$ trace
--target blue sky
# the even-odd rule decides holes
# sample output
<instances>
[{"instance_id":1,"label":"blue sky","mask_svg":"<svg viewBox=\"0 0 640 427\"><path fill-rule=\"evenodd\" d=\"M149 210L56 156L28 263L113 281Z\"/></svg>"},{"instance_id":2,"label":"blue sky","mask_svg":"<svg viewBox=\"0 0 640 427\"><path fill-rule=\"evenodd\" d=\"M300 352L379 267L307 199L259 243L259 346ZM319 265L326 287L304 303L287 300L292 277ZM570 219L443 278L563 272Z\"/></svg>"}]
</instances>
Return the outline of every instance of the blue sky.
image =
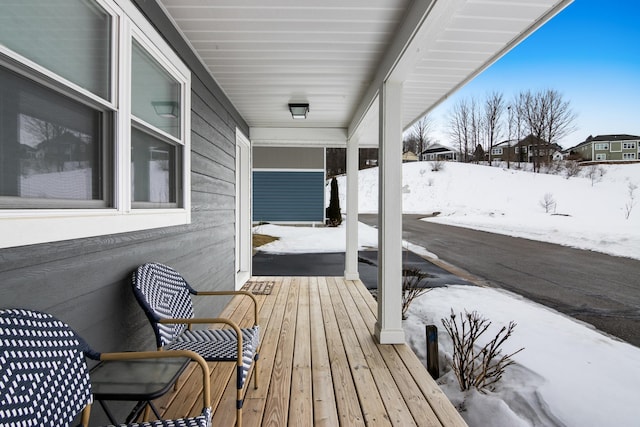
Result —
<instances>
[{"instance_id":1,"label":"blue sky","mask_svg":"<svg viewBox=\"0 0 640 427\"><path fill-rule=\"evenodd\" d=\"M570 5L432 112L436 127L433 137L449 144L446 134L446 116L456 100L473 96L480 100L493 91L502 92L508 101L521 90L534 90L557 89L570 104L577 117L575 124L576 131L559 142L565 147L573 146L590 135L621 133L640 135L640 0L575 0Z\"/></svg>"}]
</instances>

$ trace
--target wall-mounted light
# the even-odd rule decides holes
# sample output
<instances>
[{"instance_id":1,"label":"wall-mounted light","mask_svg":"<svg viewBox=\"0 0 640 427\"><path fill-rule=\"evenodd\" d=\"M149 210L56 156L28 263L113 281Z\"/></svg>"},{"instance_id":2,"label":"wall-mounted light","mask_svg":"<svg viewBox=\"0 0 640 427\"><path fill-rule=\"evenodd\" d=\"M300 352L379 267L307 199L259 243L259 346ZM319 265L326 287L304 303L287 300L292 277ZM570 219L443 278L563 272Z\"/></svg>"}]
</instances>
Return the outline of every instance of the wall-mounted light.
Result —
<instances>
[{"instance_id":1,"label":"wall-mounted light","mask_svg":"<svg viewBox=\"0 0 640 427\"><path fill-rule=\"evenodd\" d=\"M293 119L306 119L307 115L309 111L309 104L307 103L297 103L293 104L288 104L289 108L290 111Z\"/></svg>"},{"instance_id":2,"label":"wall-mounted light","mask_svg":"<svg viewBox=\"0 0 640 427\"><path fill-rule=\"evenodd\" d=\"M166 118L174 118L174 119L178 117L178 103L174 101L152 101L152 105L157 115Z\"/></svg>"}]
</instances>

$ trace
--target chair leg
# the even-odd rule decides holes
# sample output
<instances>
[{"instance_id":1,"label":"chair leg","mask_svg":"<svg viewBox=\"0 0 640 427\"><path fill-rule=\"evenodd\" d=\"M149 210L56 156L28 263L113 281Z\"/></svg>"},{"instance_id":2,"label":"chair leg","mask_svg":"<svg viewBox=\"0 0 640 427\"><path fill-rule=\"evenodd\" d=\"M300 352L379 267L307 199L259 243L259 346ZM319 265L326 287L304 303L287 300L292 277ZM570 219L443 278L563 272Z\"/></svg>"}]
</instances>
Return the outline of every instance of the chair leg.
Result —
<instances>
[{"instance_id":1,"label":"chair leg","mask_svg":"<svg viewBox=\"0 0 640 427\"><path fill-rule=\"evenodd\" d=\"M243 403L242 388L238 388L240 389L237 389L237 414L236 427L242 427L242 409Z\"/></svg>"},{"instance_id":2,"label":"chair leg","mask_svg":"<svg viewBox=\"0 0 640 427\"><path fill-rule=\"evenodd\" d=\"M259 358L257 354L256 353L256 357L254 361L254 369L253 367L254 373L253 372L254 377L254 389L258 389L258 360Z\"/></svg>"},{"instance_id":3,"label":"chair leg","mask_svg":"<svg viewBox=\"0 0 640 427\"><path fill-rule=\"evenodd\" d=\"M143 416L143 422L149 421L150 417L151 409L151 403L149 402L146 403Z\"/></svg>"}]
</instances>

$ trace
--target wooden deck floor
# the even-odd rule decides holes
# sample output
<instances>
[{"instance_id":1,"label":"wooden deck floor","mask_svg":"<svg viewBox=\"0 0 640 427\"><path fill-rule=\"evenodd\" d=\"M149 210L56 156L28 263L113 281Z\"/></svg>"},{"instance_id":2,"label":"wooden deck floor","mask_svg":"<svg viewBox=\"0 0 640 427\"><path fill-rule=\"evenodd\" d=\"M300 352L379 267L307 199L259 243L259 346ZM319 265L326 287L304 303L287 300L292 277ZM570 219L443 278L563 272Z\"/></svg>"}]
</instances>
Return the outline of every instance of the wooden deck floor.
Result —
<instances>
[{"instance_id":1,"label":"wooden deck floor","mask_svg":"<svg viewBox=\"0 0 640 427\"><path fill-rule=\"evenodd\" d=\"M262 342L258 372L260 386L255 390L251 381L244 401L243 426L356 426L360 425L381 426L466 426L455 409L438 387L409 347L405 345L378 345L373 336L377 304L362 283L333 277L255 277L251 281L274 281L271 295L259 295ZM211 363L212 404L214 408L213 426L235 426L235 376L233 363ZM177 390L166 395L156 403L169 418L199 413L201 380L197 373L190 370L180 379ZM250 318L248 299L234 298L222 314L237 320Z\"/></svg>"}]
</instances>

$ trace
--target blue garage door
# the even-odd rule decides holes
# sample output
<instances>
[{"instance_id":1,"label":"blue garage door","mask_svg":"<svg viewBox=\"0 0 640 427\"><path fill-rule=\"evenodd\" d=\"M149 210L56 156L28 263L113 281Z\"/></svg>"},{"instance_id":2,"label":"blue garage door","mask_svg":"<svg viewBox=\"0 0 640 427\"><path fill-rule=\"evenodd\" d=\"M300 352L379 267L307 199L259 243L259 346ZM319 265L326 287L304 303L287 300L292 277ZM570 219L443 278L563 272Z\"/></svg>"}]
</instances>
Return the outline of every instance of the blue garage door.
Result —
<instances>
[{"instance_id":1,"label":"blue garage door","mask_svg":"<svg viewBox=\"0 0 640 427\"><path fill-rule=\"evenodd\" d=\"M324 171L253 171L253 221L276 222L324 222Z\"/></svg>"}]
</instances>

